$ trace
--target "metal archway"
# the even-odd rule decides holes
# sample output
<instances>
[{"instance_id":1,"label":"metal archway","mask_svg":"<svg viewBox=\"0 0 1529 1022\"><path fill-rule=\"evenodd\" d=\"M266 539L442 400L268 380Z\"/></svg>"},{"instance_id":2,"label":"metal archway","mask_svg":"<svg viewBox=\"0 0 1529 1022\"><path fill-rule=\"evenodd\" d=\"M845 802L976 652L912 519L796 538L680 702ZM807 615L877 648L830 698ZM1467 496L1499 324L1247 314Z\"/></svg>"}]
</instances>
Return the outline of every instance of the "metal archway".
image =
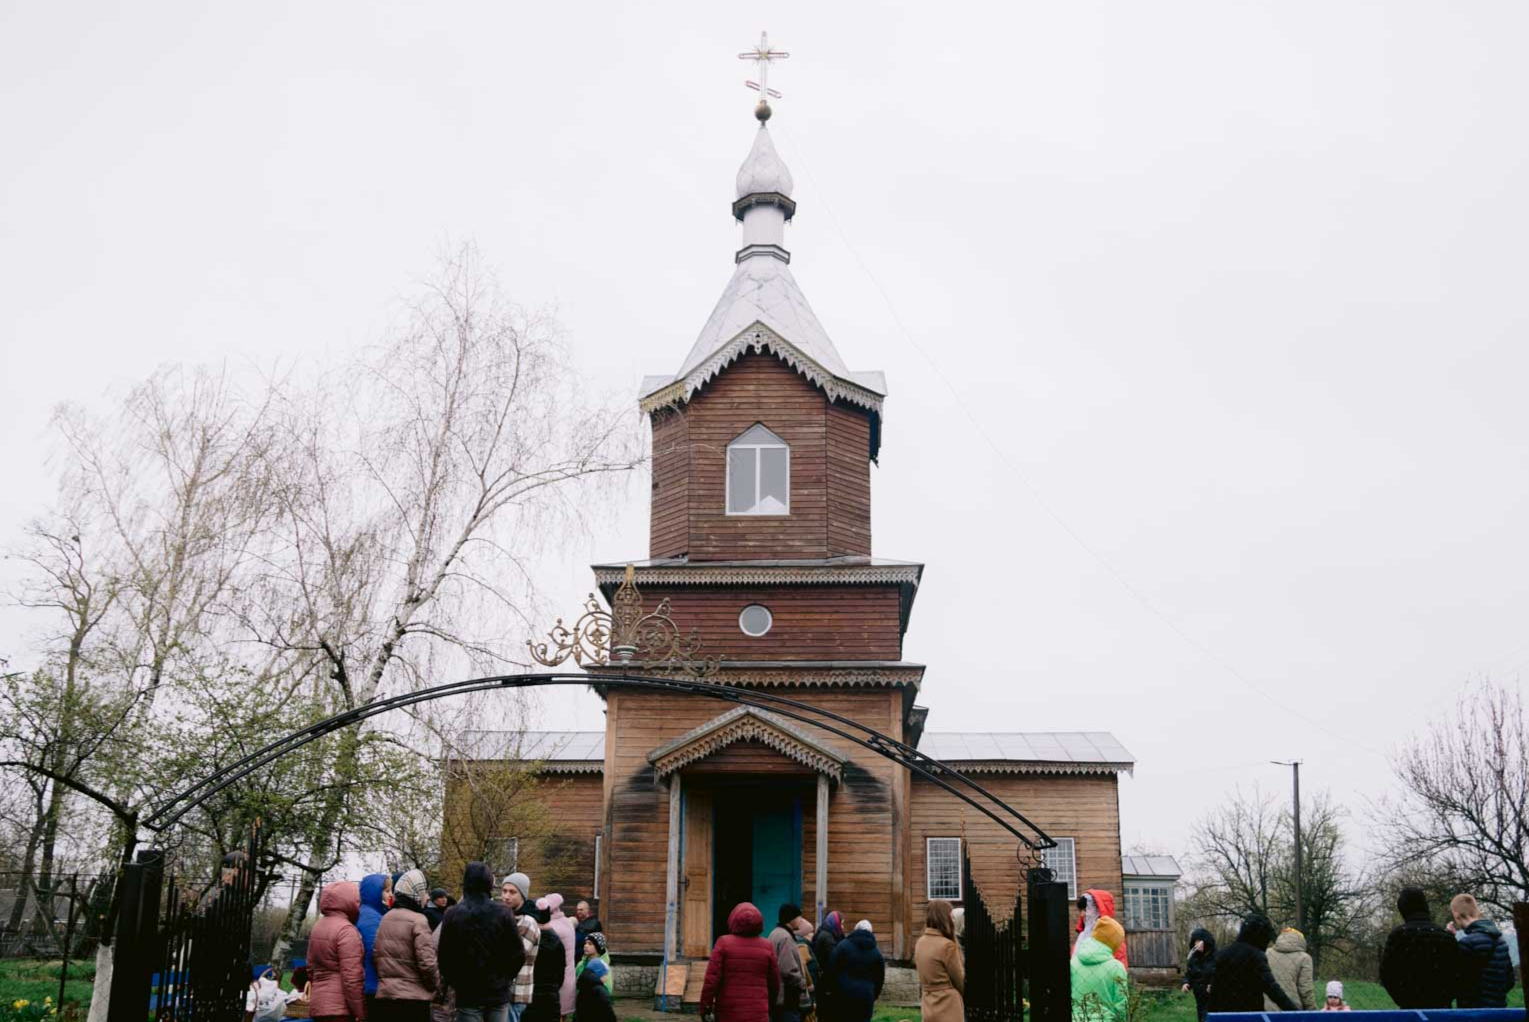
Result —
<instances>
[{"instance_id":1,"label":"metal archway","mask_svg":"<svg viewBox=\"0 0 1529 1022\"><path fill-rule=\"evenodd\" d=\"M540 674L530 673L470 679L398 695L336 714L271 743L159 802L141 821L142 826L157 833L170 828L204 801L285 755L323 737L389 711L453 696L505 689L540 687L590 686L695 695L759 709L825 730L837 737L901 765L952 794L1009 832L1034 854L1057 845L1037 824L960 771L884 734L837 713L777 694L709 681L616 674Z\"/></svg>"}]
</instances>

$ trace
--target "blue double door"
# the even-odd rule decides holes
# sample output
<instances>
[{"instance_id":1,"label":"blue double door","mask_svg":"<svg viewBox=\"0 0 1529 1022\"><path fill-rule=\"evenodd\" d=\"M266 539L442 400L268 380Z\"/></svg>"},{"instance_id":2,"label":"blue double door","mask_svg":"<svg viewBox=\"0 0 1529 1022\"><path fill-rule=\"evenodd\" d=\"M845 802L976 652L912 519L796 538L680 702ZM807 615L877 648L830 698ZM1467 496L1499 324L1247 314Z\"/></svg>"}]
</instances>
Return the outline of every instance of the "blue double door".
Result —
<instances>
[{"instance_id":1,"label":"blue double door","mask_svg":"<svg viewBox=\"0 0 1529 1022\"><path fill-rule=\"evenodd\" d=\"M727 918L733 907L743 901L753 902L764 916L766 932L774 926L779 907L784 903L800 904L802 889L802 794L792 786L751 785L721 788L715 792L715 830L713 846L713 938L727 932Z\"/></svg>"}]
</instances>

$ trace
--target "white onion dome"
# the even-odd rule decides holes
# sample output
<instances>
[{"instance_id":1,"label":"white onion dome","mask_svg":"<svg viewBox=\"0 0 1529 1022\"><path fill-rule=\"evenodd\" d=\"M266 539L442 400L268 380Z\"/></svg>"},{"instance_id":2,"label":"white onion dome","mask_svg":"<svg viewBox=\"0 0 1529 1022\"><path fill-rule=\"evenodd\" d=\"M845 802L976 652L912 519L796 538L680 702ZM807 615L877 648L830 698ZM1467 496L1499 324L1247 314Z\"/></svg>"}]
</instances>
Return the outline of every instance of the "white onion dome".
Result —
<instances>
[{"instance_id":1,"label":"white onion dome","mask_svg":"<svg viewBox=\"0 0 1529 1022\"><path fill-rule=\"evenodd\" d=\"M789 197L794 186L792 175L775 150L766 126L762 122L750 152L738 171L736 179L736 198L741 199L747 196L771 193Z\"/></svg>"}]
</instances>

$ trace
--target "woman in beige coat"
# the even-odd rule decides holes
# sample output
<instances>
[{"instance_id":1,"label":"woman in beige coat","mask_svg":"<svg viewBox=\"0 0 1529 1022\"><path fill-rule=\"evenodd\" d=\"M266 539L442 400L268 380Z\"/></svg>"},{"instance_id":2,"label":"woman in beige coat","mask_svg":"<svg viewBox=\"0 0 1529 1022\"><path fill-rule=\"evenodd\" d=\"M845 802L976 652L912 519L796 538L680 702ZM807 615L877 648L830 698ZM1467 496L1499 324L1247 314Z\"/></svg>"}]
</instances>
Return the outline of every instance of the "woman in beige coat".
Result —
<instances>
[{"instance_id":1,"label":"woman in beige coat","mask_svg":"<svg viewBox=\"0 0 1529 1022\"><path fill-rule=\"evenodd\" d=\"M922 989L921 1004L922 1022L964 1022L964 965L960 948L956 942L951 902L938 899L929 902L926 914L926 926L914 949L914 960Z\"/></svg>"}]
</instances>

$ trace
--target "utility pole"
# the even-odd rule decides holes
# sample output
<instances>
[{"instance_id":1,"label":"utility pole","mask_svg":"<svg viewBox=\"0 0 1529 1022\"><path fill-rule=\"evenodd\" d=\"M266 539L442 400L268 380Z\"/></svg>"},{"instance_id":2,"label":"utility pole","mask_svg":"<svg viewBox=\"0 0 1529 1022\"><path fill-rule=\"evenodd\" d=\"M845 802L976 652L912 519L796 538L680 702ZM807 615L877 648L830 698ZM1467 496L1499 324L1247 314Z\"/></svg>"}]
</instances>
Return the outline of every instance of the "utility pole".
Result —
<instances>
[{"instance_id":1,"label":"utility pole","mask_svg":"<svg viewBox=\"0 0 1529 1022\"><path fill-rule=\"evenodd\" d=\"M1305 932L1305 920L1302 885L1303 875L1303 857L1301 824L1299 768L1302 761L1271 761L1276 765L1291 767L1293 775L1293 818L1294 850L1294 888L1296 923L1296 929Z\"/></svg>"}]
</instances>

